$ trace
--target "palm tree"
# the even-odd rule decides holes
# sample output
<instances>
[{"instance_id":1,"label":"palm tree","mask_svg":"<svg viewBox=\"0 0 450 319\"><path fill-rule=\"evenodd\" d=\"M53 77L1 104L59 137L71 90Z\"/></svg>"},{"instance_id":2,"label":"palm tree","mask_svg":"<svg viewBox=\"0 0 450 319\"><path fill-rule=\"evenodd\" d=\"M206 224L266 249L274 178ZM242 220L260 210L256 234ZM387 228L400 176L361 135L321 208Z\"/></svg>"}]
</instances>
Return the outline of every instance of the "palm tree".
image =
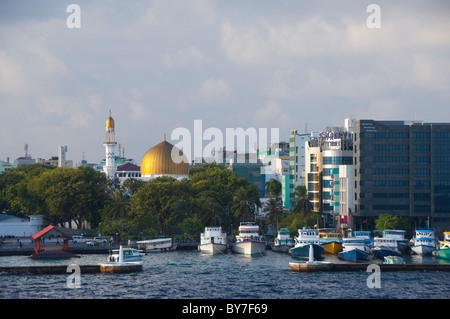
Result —
<instances>
[{"instance_id":1,"label":"palm tree","mask_svg":"<svg viewBox=\"0 0 450 319\"><path fill-rule=\"evenodd\" d=\"M282 191L282 187L281 183L277 180L272 178L265 184L265 191L272 197L273 195L277 200Z\"/></svg>"},{"instance_id":2,"label":"palm tree","mask_svg":"<svg viewBox=\"0 0 450 319\"><path fill-rule=\"evenodd\" d=\"M307 213L311 212L313 207L309 199L308 194L308 193L305 186L304 185L300 185L295 188L294 195L294 211Z\"/></svg>"},{"instance_id":3,"label":"palm tree","mask_svg":"<svg viewBox=\"0 0 450 319\"><path fill-rule=\"evenodd\" d=\"M251 220L252 218L256 220L256 214L255 216L256 208L256 204L252 198L250 193L245 187L240 187L235 193L233 197L233 202L231 208L234 217L241 220Z\"/></svg>"},{"instance_id":4,"label":"palm tree","mask_svg":"<svg viewBox=\"0 0 450 319\"><path fill-rule=\"evenodd\" d=\"M108 217L114 220L123 220L127 217L131 207L130 203L129 196L123 193L117 188L111 196L108 202L106 209L106 213Z\"/></svg>"},{"instance_id":5,"label":"palm tree","mask_svg":"<svg viewBox=\"0 0 450 319\"><path fill-rule=\"evenodd\" d=\"M278 217L282 210L282 209L279 204L279 201L276 200L272 198L264 205L263 211L267 213L266 218L267 216L267 222L272 224L275 222L277 230L278 228Z\"/></svg>"}]
</instances>

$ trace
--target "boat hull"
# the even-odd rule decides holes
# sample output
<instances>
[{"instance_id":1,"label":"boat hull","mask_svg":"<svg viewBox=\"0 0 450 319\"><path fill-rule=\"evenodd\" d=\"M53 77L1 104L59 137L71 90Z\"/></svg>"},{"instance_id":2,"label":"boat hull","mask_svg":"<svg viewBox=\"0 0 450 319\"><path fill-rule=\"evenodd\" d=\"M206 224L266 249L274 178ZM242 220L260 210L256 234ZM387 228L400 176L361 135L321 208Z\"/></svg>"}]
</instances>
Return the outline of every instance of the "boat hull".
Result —
<instances>
[{"instance_id":1,"label":"boat hull","mask_svg":"<svg viewBox=\"0 0 450 319\"><path fill-rule=\"evenodd\" d=\"M207 253L212 255L219 254L223 254L225 253L227 249L227 245L223 244L215 243L209 243L207 244L200 244L198 248L200 252Z\"/></svg>"},{"instance_id":2,"label":"boat hull","mask_svg":"<svg viewBox=\"0 0 450 319\"><path fill-rule=\"evenodd\" d=\"M328 243L323 243L321 244L324 249L324 253L335 254L336 254L342 251L343 249L342 243L336 242L330 242Z\"/></svg>"},{"instance_id":3,"label":"boat hull","mask_svg":"<svg viewBox=\"0 0 450 319\"><path fill-rule=\"evenodd\" d=\"M450 260L450 248L446 248L448 249L440 249L433 252L433 255L436 257L443 259Z\"/></svg>"},{"instance_id":4,"label":"boat hull","mask_svg":"<svg viewBox=\"0 0 450 319\"><path fill-rule=\"evenodd\" d=\"M434 250L436 250L436 248L435 246L423 245L416 245L411 248L412 250L415 254L427 256L425 255L431 255Z\"/></svg>"},{"instance_id":5,"label":"boat hull","mask_svg":"<svg viewBox=\"0 0 450 319\"><path fill-rule=\"evenodd\" d=\"M271 248L272 251L285 253L289 253L289 251L292 247L292 245L282 244L278 245L273 245Z\"/></svg>"},{"instance_id":6,"label":"boat hull","mask_svg":"<svg viewBox=\"0 0 450 319\"><path fill-rule=\"evenodd\" d=\"M320 246L322 245L314 244L304 244L306 245L298 246L294 247L290 249L291 256L294 258L308 259L309 258L310 248L311 245L313 246L313 253L314 259L319 259L324 251L324 247Z\"/></svg>"},{"instance_id":7,"label":"boat hull","mask_svg":"<svg viewBox=\"0 0 450 319\"><path fill-rule=\"evenodd\" d=\"M338 253L338 256L341 258L345 260L352 261L359 261L368 260L370 256L370 254L368 252L361 250L357 248L356 248Z\"/></svg>"},{"instance_id":8,"label":"boat hull","mask_svg":"<svg viewBox=\"0 0 450 319\"><path fill-rule=\"evenodd\" d=\"M390 256L402 257L402 253L398 250L392 248L380 247L376 247L372 249L372 253L373 253L375 257L382 259L385 257Z\"/></svg>"},{"instance_id":9,"label":"boat hull","mask_svg":"<svg viewBox=\"0 0 450 319\"><path fill-rule=\"evenodd\" d=\"M241 241L237 242L232 245L231 249L233 253L248 255L253 255L262 254L265 252L266 246L265 242L248 240L246 241Z\"/></svg>"}]
</instances>

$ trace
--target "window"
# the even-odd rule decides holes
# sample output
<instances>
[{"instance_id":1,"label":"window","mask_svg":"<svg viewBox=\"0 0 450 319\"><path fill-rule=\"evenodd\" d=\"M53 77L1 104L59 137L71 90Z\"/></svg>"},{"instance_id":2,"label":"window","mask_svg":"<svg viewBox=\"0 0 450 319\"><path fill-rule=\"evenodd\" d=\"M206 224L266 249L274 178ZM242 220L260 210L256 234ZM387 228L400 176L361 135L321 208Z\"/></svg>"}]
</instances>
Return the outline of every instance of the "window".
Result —
<instances>
[{"instance_id":1,"label":"window","mask_svg":"<svg viewBox=\"0 0 450 319\"><path fill-rule=\"evenodd\" d=\"M409 210L409 205L373 205L373 210L382 210L386 211L399 210Z\"/></svg>"},{"instance_id":2,"label":"window","mask_svg":"<svg viewBox=\"0 0 450 319\"><path fill-rule=\"evenodd\" d=\"M407 144L374 144L373 146L373 150L409 150L409 145Z\"/></svg>"},{"instance_id":3,"label":"window","mask_svg":"<svg viewBox=\"0 0 450 319\"><path fill-rule=\"evenodd\" d=\"M373 198L409 198L409 193L373 193Z\"/></svg>"},{"instance_id":4,"label":"window","mask_svg":"<svg viewBox=\"0 0 450 319\"><path fill-rule=\"evenodd\" d=\"M414 163L420 165L429 165L430 163L430 157L426 156L422 156L418 157L414 157Z\"/></svg>"},{"instance_id":5,"label":"window","mask_svg":"<svg viewBox=\"0 0 450 319\"><path fill-rule=\"evenodd\" d=\"M409 157L405 156L407 157L374 157L373 160L375 162L409 162Z\"/></svg>"},{"instance_id":6,"label":"window","mask_svg":"<svg viewBox=\"0 0 450 319\"><path fill-rule=\"evenodd\" d=\"M430 133L428 132L414 132L413 135L413 139L416 140L429 140L430 138Z\"/></svg>"},{"instance_id":7,"label":"window","mask_svg":"<svg viewBox=\"0 0 450 319\"><path fill-rule=\"evenodd\" d=\"M431 199L431 194L429 193L415 193L414 196L414 200L417 201L430 201Z\"/></svg>"},{"instance_id":8,"label":"window","mask_svg":"<svg viewBox=\"0 0 450 319\"><path fill-rule=\"evenodd\" d=\"M414 169L414 176L419 177L429 177L430 175L430 169Z\"/></svg>"},{"instance_id":9,"label":"window","mask_svg":"<svg viewBox=\"0 0 450 319\"><path fill-rule=\"evenodd\" d=\"M414 189L430 189L430 181L414 181Z\"/></svg>"},{"instance_id":10,"label":"window","mask_svg":"<svg viewBox=\"0 0 450 319\"><path fill-rule=\"evenodd\" d=\"M428 144L414 144L413 147L413 151L416 153L426 153L430 152L430 145Z\"/></svg>"},{"instance_id":11,"label":"window","mask_svg":"<svg viewBox=\"0 0 450 319\"><path fill-rule=\"evenodd\" d=\"M324 157L323 160L323 164L326 165L352 165L353 163L353 159L352 157L344 156L340 156L336 157Z\"/></svg>"},{"instance_id":12,"label":"window","mask_svg":"<svg viewBox=\"0 0 450 319\"><path fill-rule=\"evenodd\" d=\"M371 134L373 138L409 138L409 133L407 132L375 132Z\"/></svg>"}]
</instances>

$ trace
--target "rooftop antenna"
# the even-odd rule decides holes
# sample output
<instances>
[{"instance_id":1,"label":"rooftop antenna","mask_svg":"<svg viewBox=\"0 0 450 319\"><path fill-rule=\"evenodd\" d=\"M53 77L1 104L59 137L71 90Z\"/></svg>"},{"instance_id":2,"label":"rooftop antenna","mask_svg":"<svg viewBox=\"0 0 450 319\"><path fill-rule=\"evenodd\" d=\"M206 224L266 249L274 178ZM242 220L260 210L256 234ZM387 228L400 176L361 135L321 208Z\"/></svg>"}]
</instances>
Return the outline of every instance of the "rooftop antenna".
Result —
<instances>
[{"instance_id":1,"label":"rooftop antenna","mask_svg":"<svg viewBox=\"0 0 450 319\"><path fill-rule=\"evenodd\" d=\"M24 147L25 153L25 158L29 157L28 156L28 144L26 143Z\"/></svg>"}]
</instances>

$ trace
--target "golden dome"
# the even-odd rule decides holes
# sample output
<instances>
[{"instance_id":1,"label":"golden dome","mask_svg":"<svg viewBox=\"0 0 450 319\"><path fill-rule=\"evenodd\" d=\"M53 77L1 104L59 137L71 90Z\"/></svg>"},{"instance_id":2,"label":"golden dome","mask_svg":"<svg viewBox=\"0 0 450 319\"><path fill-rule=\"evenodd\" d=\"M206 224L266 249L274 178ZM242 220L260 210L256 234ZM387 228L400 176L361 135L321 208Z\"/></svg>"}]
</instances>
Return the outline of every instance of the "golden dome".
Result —
<instances>
[{"instance_id":1,"label":"golden dome","mask_svg":"<svg viewBox=\"0 0 450 319\"><path fill-rule=\"evenodd\" d=\"M109 116L106 121L106 128L114 128L114 121L112 117L111 116L111 110L109 113Z\"/></svg>"},{"instance_id":2,"label":"golden dome","mask_svg":"<svg viewBox=\"0 0 450 319\"><path fill-rule=\"evenodd\" d=\"M184 154L174 146L170 143L164 140L164 141L153 147L146 152L142 159L141 164L141 175L189 175L189 164ZM173 148L179 151L182 157L183 161L179 163L175 163L172 159L171 153Z\"/></svg>"}]
</instances>

